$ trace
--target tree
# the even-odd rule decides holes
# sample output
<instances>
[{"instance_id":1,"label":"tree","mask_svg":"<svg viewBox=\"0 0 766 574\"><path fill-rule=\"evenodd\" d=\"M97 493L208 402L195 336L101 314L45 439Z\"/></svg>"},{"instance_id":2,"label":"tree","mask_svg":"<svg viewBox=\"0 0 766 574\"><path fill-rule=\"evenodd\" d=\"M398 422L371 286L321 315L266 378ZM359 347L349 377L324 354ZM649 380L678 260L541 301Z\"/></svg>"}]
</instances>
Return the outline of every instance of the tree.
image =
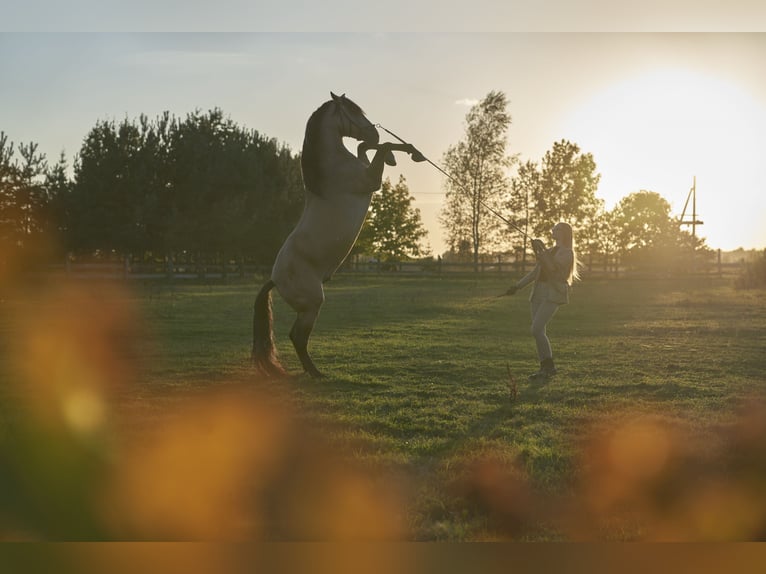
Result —
<instances>
[{"instance_id":1,"label":"tree","mask_svg":"<svg viewBox=\"0 0 766 574\"><path fill-rule=\"evenodd\" d=\"M63 255L64 250L63 239L67 231L69 216L69 205L72 183L68 175L68 163L65 156L62 152L57 163L48 168L45 175L45 186L48 198L48 207L46 211L46 231L51 247L55 247L58 255Z\"/></svg>"},{"instance_id":2,"label":"tree","mask_svg":"<svg viewBox=\"0 0 766 574\"><path fill-rule=\"evenodd\" d=\"M48 246L48 235L51 225L49 210L50 196L46 185L47 161L45 155L38 152L38 145L32 142L18 146L18 159L14 143L9 141L5 133L0 131L0 263L4 266L30 263L46 254Z\"/></svg>"},{"instance_id":3,"label":"tree","mask_svg":"<svg viewBox=\"0 0 766 574\"><path fill-rule=\"evenodd\" d=\"M616 236L619 249L624 253L635 252L661 246L666 246L669 241L675 239L671 234L671 229L675 230L677 225L671 218L671 205L656 192L642 190L622 198L613 211L614 215L613 229Z\"/></svg>"},{"instance_id":4,"label":"tree","mask_svg":"<svg viewBox=\"0 0 766 574\"><path fill-rule=\"evenodd\" d=\"M736 289L747 289L762 288L766 287L766 250L762 250L754 260L746 262L740 274L735 280L734 284Z\"/></svg>"},{"instance_id":5,"label":"tree","mask_svg":"<svg viewBox=\"0 0 766 574\"><path fill-rule=\"evenodd\" d=\"M68 245L72 250L92 253L97 251L148 257L171 257L182 252L191 259L222 262L235 258L251 257L261 264L270 264L284 239L300 216L303 200L299 159L285 146L252 130L242 129L217 108L206 113L197 111L180 120L165 113L152 122L142 115L137 122L126 119L118 125L113 122L101 121L88 133L75 166L75 178L66 204Z\"/></svg>"},{"instance_id":6,"label":"tree","mask_svg":"<svg viewBox=\"0 0 766 574\"><path fill-rule=\"evenodd\" d=\"M9 142L5 132L0 132L0 255L5 259L17 244L17 231L16 192L19 177L18 168L13 161L14 151L14 144Z\"/></svg>"},{"instance_id":7,"label":"tree","mask_svg":"<svg viewBox=\"0 0 766 574\"><path fill-rule=\"evenodd\" d=\"M511 180L510 193L505 207L510 214L509 219L517 228L525 233L521 234L518 230L510 229L509 234L517 235L519 243L516 249L517 255L522 261L522 272L526 267L528 248L528 236L531 232L532 211L533 209L532 198L540 195L540 172L536 163L531 161L527 161L519 166L517 173Z\"/></svg>"},{"instance_id":8,"label":"tree","mask_svg":"<svg viewBox=\"0 0 766 574\"><path fill-rule=\"evenodd\" d=\"M603 208L603 201L594 196L601 176L596 173L596 164L591 154L581 152L579 146L566 140L562 140L554 143L553 148L546 153L542 161L540 171L540 185L533 188L534 219L532 226L535 236L548 236L551 228L557 221L566 221L574 227L579 243L590 243L596 230L593 225Z\"/></svg>"},{"instance_id":9,"label":"tree","mask_svg":"<svg viewBox=\"0 0 766 574\"><path fill-rule=\"evenodd\" d=\"M195 112L173 126L170 153L173 208L170 229L170 244L175 251L187 250L204 257L230 258L250 255L263 265L272 263L280 246L300 216L303 200L299 159L291 154L289 149L255 131L244 130L223 115L222 110L214 109L205 114Z\"/></svg>"},{"instance_id":10,"label":"tree","mask_svg":"<svg viewBox=\"0 0 766 574\"><path fill-rule=\"evenodd\" d=\"M450 147L443 156L444 169L453 176L445 182L447 192L445 205L439 219L446 230L448 242L454 252L465 240L471 244L474 267L478 271L479 255L482 250L497 244L504 239L500 233L504 224L491 210L499 212L508 189L506 170L517 159L506 155L506 132L511 122L511 116L506 112L507 98L503 92L492 91L480 102L471 108L466 117L466 130L465 139Z\"/></svg>"},{"instance_id":11,"label":"tree","mask_svg":"<svg viewBox=\"0 0 766 574\"><path fill-rule=\"evenodd\" d=\"M691 235L686 231L680 229L678 222L671 214L671 205L659 193L642 190L625 196L615 207L612 213L612 225L618 248L625 262L633 265L645 267L649 266L680 270L692 267L692 254L695 250ZM696 251L705 254L708 250L703 240L697 239Z\"/></svg>"},{"instance_id":12,"label":"tree","mask_svg":"<svg viewBox=\"0 0 766 574\"><path fill-rule=\"evenodd\" d=\"M614 269L617 269L619 249L619 238L616 232L615 219L615 214L614 210L611 211L601 210L597 216L592 226L592 233L590 234L589 255L597 254L601 254L604 273L609 270L610 263L612 263Z\"/></svg>"},{"instance_id":13,"label":"tree","mask_svg":"<svg viewBox=\"0 0 766 574\"><path fill-rule=\"evenodd\" d=\"M412 207L413 200L404 177L400 176L398 183L394 187L388 177L384 180L380 192L373 195L369 214L357 241L355 252L373 254L381 261L396 263L408 257L420 256L423 252L421 241L427 234L422 222L419 209Z\"/></svg>"},{"instance_id":14,"label":"tree","mask_svg":"<svg viewBox=\"0 0 766 574\"><path fill-rule=\"evenodd\" d=\"M165 173L161 166L162 157L154 128L142 117L140 125L125 119L118 125L111 121L100 121L87 135L74 168L74 179L70 204L69 247L74 250L92 252L96 251L115 252L124 255L143 252L160 247L150 237L147 222L149 218L159 221L167 221L167 214L149 213L156 209L150 199L165 190L168 182L158 180L158 175ZM154 230L154 240L163 233Z\"/></svg>"}]
</instances>

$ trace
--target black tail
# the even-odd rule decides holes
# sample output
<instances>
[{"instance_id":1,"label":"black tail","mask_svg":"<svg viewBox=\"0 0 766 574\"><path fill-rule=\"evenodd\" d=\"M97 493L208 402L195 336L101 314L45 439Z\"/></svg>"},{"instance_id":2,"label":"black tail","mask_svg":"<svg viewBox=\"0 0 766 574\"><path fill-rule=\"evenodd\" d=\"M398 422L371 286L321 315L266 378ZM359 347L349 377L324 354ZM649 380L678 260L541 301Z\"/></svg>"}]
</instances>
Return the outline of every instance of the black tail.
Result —
<instances>
[{"instance_id":1,"label":"black tail","mask_svg":"<svg viewBox=\"0 0 766 574\"><path fill-rule=\"evenodd\" d=\"M279 377L287 374L279 361L273 336L273 323L270 291L276 285L270 279L261 289L254 302L252 360L257 372L263 375L271 377Z\"/></svg>"}]
</instances>

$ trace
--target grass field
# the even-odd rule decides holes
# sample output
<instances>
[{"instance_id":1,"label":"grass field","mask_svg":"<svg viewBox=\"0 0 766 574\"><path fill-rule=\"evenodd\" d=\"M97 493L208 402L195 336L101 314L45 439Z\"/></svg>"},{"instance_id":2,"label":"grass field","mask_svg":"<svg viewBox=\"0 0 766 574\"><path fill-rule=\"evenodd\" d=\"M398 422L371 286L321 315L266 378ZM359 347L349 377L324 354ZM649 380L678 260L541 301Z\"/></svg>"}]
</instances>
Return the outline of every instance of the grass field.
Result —
<instances>
[{"instance_id":1,"label":"grass field","mask_svg":"<svg viewBox=\"0 0 766 574\"><path fill-rule=\"evenodd\" d=\"M255 380L248 363L252 303L259 284L214 285L147 283L127 293L86 285L74 295L45 296L43 304L29 296L8 295L3 302L5 383L62 377L63 398L83 380L80 363L97 365L95 392L67 402L63 425L40 443L43 454L68 432L80 437L66 443L87 462L86 483L100 490L115 480L100 477L117 463L124 491L154 491L151 508L128 523L99 509L73 534L19 504L4 530L67 538L188 538L256 536L279 539L379 537L412 540L744 540L766 538L766 444L763 409L766 336L766 292L736 290L716 279L585 281L575 286L570 305L562 307L549 327L559 374L545 385L526 382L538 364L529 330L528 291L498 299L511 279L408 278L340 275L326 285L326 302L308 347L325 379ZM182 497L173 490L212 466L229 467L254 435L264 440L278 426L257 426L276 412L290 412L292 438L272 445L293 453L269 488L261 491L258 512L233 511L238 528L217 523L235 520L221 508L231 502L216 479L206 478ZM14 406L17 395L33 403L49 390L8 393L2 435L6 451L20 447L26 419ZM299 376L299 364L287 336L295 314L274 295L275 331L284 366ZM172 514L174 496L191 515L141 530L151 516ZM62 360L50 349L68 340L89 350ZM163 461L173 459L174 485L163 485ZM131 480L123 478L132 465L156 464ZM20 482L30 472L23 459L11 468ZM33 343L41 330L53 333L51 342ZM219 399L227 392L246 393L248 399ZM202 497L209 501L203 510L188 502ZM91 492L77 492L89 509ZM143 443L143 451L114 445ZM72 333L93 321L92 332ZM312 523L296 527L286 516ZM253 513L263 518L255 529Z\"/></svg>"}]
</instances>

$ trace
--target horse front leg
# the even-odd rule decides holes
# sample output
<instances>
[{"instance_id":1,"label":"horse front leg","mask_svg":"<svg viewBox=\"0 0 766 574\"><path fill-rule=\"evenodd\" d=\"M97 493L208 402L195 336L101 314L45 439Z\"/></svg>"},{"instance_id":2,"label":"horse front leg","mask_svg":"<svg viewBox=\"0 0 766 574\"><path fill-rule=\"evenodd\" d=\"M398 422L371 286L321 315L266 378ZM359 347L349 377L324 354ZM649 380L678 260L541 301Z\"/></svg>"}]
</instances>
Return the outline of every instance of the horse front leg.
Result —
<instances>
[{"instance_id":1,"label":"horse front leg","mask_svg":"<svg viewBox=\"0 0 766 574\"><path fill-rule=\"evenodd\" d=\"M362 142L357 149L358 156L363 156L366 161L366 151L375 148L376 152L368 168L368 176L373 183L375 190L379 189L382 183L383 170L385 165L396 166L396 161L392 151L403 151L410 154L412 159L417 162L425 161L425 157L413 146L407 143L398 144L389 142L378 144L373 144Z\"/></svg>"},{"instance_id":2,"label":"horse front leg","mask_svg":"<svg viewBox=\"0 0 766 574\"><path fill-rule=\"evenodd\" d=\"M403 143L399 144L390 142L386 142L381 144L375 144L366 142L362 142L358 145L357 152L357 157L366 163L371 163L367 161L366 152L371 149L378 150L372 163L375 163L375 159L382 153L382 158L386 165L395 166L396 162L393 151L401 151L410 154L412 160L416 162L426 161L425 156L411 144L407 143Z\"/></svg>"},{"instance_id":3,"label":"horse front leg","mask_svg":"<svg viewBox=\"0 0 766 574\"><path fill-rule=\"evenodd\" d=\"M298 312L297 316L289 335L298 356L305 371L309 373L312 378L320 378L324 376L317 368L314 363L307 350L309 338L319 313L319 308L311 310Z\"/></svg>"},{"instance_id":4,"label":"horse front leg","mask_svg":"<svg viewBox=\"0 0 766 574\"><path fill-rule=\"evenodd\" d=\"M426 161L425 156L411 144L407 143L397 144L393 143L389 143L390 149L392 151L402 151L406 153L410 154L412 161L419 162Z\"/></svg>"},{"instance_id":5,"label":"horse front leg","mask_svg":"<svg viewBox=\"0 0 766 574\"><path fill-rule=\"evenodd\" d=\"M357 158L369 167L371 164L367 156L367 151L374 149L378 151L374 157L377 158L380 153L381 145L369 142L361 141L357 147ZM391 150L386 150L381 158L382 158L386 165L395 166L396 164L396 160L394 155ZM393 145L391 144L382 144L385 145ZM376 162L377 165L380 161ZM374 158L372 162L375 162ZM382 163L381 168L382 170Z\"/></svg>"}]
</instances>

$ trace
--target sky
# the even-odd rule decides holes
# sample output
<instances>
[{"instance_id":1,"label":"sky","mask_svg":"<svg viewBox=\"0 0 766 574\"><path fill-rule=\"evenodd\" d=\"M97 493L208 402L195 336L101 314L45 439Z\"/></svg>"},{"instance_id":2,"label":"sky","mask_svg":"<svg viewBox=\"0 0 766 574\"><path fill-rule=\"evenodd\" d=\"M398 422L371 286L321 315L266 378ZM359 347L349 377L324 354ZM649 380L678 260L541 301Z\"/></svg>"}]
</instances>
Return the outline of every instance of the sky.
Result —
<instances>
[{"instance_id":1,"label":"sky","mask_svg":"<svg viewBox=\"0 0 766 574\"><path fill-rule=\"evenodd\" d=\"M221 108L234 122L300 150L307 118L332 92L346 94L365 110L368 117L412 143L438 165L448 147L463 139L468 107L495 89L507 94L512 122L508 131L508 152L538 163L556 140L567 139L593 155L601 180L597 194L610 209L627 194L643 190L655 191L667 199L678 216L696 177L698 218L705 222L697 231L711 248L766 248L766 187L761 172L766 163L766 32L766 8L747 3L734 22L729 11L714 19L717 3L698 1L694 14L709 14L709 20L689 27L682 8L665 8L664 17L618 26L612 3L593 1L601 20L574 19L560 25L564 11L542 25L544 12L516 12L527 19L516 28L496 29L497 19L441 21L410 29L385 20L382 25L357 31L347 12L327 31L328 10L350 5L332 0L319 15L315 3L287 2L304 9L288 29L286 16L250 5L249 19L260 15L259 25L248 28L238 20L218 21L211 15L191 26L188 17L172 19L179 2L165 2L140 26L122 2L79 2L87 17L48 11L42 21L31 18L42 3L38 0L11 5L0 28L0 129L15 143L34 141L53 163L63 151L70 165L88 131L100 120L159 116L164 110L181 117L193 111ZM445 237L437 218L443 202L445 177L427 163L412 163L406 155L398 155L398 166L386 168L385 176L395 182L403 174L429 232L428 243L435 255L445 250ZM475 8L495 7L498 16L509 16L514 4L476 0ZM406 9L429 23L427 10L396 1L388 5L399 14Z\"/></svg>"}]
</instances>

